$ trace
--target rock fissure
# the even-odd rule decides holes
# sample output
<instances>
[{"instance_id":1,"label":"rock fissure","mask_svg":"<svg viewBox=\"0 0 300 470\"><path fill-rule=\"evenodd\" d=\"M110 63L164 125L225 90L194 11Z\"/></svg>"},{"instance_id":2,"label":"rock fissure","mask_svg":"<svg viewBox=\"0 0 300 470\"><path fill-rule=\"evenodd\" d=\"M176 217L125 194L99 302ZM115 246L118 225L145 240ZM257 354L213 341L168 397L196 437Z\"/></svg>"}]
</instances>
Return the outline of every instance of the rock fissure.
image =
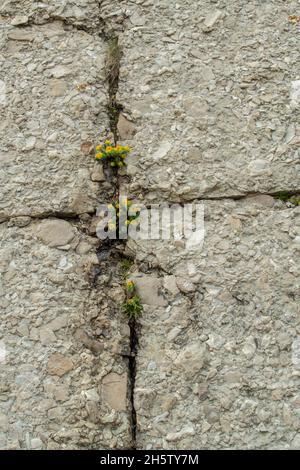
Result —
<instances>
[{"instance_id":1,"label":"rock fissure","mask_svg":"<svg viewBox=\"0 0 300 470\"><path fill-rule=\"evenodd\" d=\"M189 203L195 203L204 201L243 200L243 199L261 196L269 196L280 200L280 195L284 193L285 197L288 198L300 195L300 190L295 190L284 189L274 192L251 192L241 195L237 195L218 197L205 197L186 199L183 201L178 202L172 201L163 201L169 205L176 204L182 205ZM91 216L96 216L96 209L91 211L86 211L82 213L74 212L67 213L54 211L52 212L39 213L31 215L25 214L13 214L9 216L7 215L0 217L0 224L16 218L27 217L31 219L39 219L41 220L49 218L57 218L75 222L80 220L80 216L87 213ZM114 198L118 199L119 195L119 176L117 176L117 183ZM145 208L149 209L151 208L151 204L144 204ZM118 129L114 126L114 136ZM122 108L120 104L120 112ZM291 206L286 208L292 208Z\"/></svg>"},{"instance_id":2,"label":"rock fissure","mask_svg":"<svg viewBox=\"0 0 300 470\"><path fill-rule=\"evenodd\" d=\"M113 135L115 145L117 144L118 138L118 132L117 128L118 120L120 113L123 107L117 100L117 95L119 84L120 69L121 51L119 44L119 40L117 36L112 36L107 38L107 42L108 50L106 62L106 77L109 89L109 98L107 108L110 124L110 129Z\"/></svg>"},{"instance_id":3,"label":"rock fissure","mask_svg":"<svg viewBox=\"0 0 300 470\"><path fill-rule=\"evenodd\" d=\"M108 48L106 60L106 78L108 85L108 100L107 111L109 119L110 128L110 132L113 137L114 143L117 146L119 138L117 126L120 113L124 107L117 101L117 96L119 83L121 52L118 36L112 34L105 34L106 43ZM138 345L137 323L135 319L128 321L129 332L129 347L127 352L122 355L128 362L127 398L129 405L129 416L131 440L130 449L136 449L136 414L134 402L136 369L136 357ZM119 263L122 259L122 250L124 251L126 240L118 240L118 226L117 229L117 239L108 239L101 244L98 250L98 258L100 262L110 260L113 264L113 269L116 270ZM107 179L115 182L115 188L113 200L119 200L121 179L118 170L114 179L114 171L108 168L103 170ZM95 288L97 275L101 273L101 266L95 274L94 284Z\"/></svg>"},{"instance_id":4,"label":"rock fissure","mask_svg":"<svg viewBox=\"0 0 300 470\"><path fill-rule=\"evenodd\" d=\"M80 216L86 214L88 212L82 213L64 213L58 212L52 211L54 212L50 212L32 215L24 214L11 215L2 219L0 217L0 224L3 223L8 222L14 219L28 218L28 220L43 220L53 218L65 220L76 223L80 222ZM87 214L91 215L89 216L94 216L96 214L96 210Z\"/></svg>"},{"instance_id":5,"label":"rock fissure","mask_svg":"<svg viewBox=\"0 0 300 470\"><path fill-rule=\"evenodd\" d=\"M96 28L90 28L83 25L77 24L67 20L67 19L62 17L58 15L54 15L49 18L45 18L45 19L41 21L37 21L37 19L32 17L27 20L26 24L14 25L12 25L12 29L17 28L25 31L33 26L40 26L49 25L56 22L60 22L61 23L66 27L70 29L73 29L77 31L83 31L89 34L94 34L98 31L97 30Z\"/></svg>"},{"instance_id":6,"label":"rock fissure","mask_svg":"<svg viewBox=\"0 0 300 470\"><path fill-rule=\"evenodd\" d=\"M262 196L269 196L275 198L280 198L280 195L283 193L288 197L296 196L300 194L300 189L298 190L283 189L278 191L270 192L247 192L243 194L239 194L227 196L217 196L213 197L205 196L194 198L184 198L183 196L181 201L173 200L163 200L162 202L169 205L174 204L182 205L189 203L195 203L203 201L211 201L242 200L248 198ZM151 209L151 204L143 204L147 209Z\"/></svg>"},{"instance_id":7,"label":"rock fissure","mask_svg":"<svg viewBox=\"0 0 300 470\"><path fill-rule=\"evenodd\" d=\"M92 35L95 34L99 35L104 41L111 37L111 24L119 24L121 29L126 16L125 12L121 9L110 15L103 15L102 12L104 6L102 2L97 2L98 13L88 22L83 18L79 16L78 17L74 11L74 16L67 17L64 13L64 6L60 13L51 12L49 11L45 12L42 5L41 9L27 16L24 11L22 14L16 16L14 11L10 13L5 12L1 15L3 8L5 11L5 3L0 9L1 18L5 21L11 21L11 24L6 26L7 28L11 27L12 28L24 29L34 26L42 26L51 24L56 22L60 22L68 28L71 28L77 31L82 31Z\"/></svg>"},{"instance_id":8,"label":"rock fissure","mask_svg":"<svg viewBox=\"0 0 300 470\"><path fill-rule=\"evenodd\" d=\"M137 444L136 439L137 425L137 421L135 405L134 401L135 399L135 392L136 370L136 358L138 346L137 322L134 319L129 321L130 335L130 354L128 359L129 363L129 396L131 407L131 431L132 443L131 448L136 449Z\"/></svg>"}]
</instances>

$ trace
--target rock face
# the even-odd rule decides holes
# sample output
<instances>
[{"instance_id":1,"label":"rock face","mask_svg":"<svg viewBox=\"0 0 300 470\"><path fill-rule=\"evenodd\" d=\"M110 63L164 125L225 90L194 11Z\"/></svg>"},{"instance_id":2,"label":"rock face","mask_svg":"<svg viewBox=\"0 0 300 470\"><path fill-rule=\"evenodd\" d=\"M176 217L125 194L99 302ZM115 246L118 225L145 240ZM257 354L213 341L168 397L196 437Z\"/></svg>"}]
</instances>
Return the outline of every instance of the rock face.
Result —
<instances>
[{"instance_id":1,"label":"rock face","mask_svg":"<svg viewBox=\"0 0 300 470\"><path fill-rule=\"evenodd\" d=\"M33 448L32 440L40 439L42 449L55 449L128 447L131 441L127 400L126 393L122 398L122 406L115 408L112 401L105 401L100 398L101 381L109 374L127 374L127 364L116 349L123 326L122 313L113 316L108 327L106 323L111 313L107 298L103 301L96 289L92 289L87 275L98 260L93 253L77 254L75 248L80 243L89 243L91 238L84 235L79 227L63 221L59 221L70 225L74 239L63 249L38 238L40 221L33 221L24 228L17 228L6 223L1 224L1 247L0 251L1 267L1 339L0 354L1 410L7 417L8 425L1 444L2 448ZM114 289L107 286L107 290L114 296ZM127 342L125 331L121 340ZM54 232L49 230L50 240Z\"/></svg>"},{"instance_id":2,"label":"rock face","mask_svg":"<svg viewBox=\"0 0 300 470\"><path fill-rule=\"evenodd\" d=\"M51 247L60 246L66 245L74 239L75 235L72 226L69 222L62 220L49 219L41 222L37 227L37 235L40 240Z\"/></svg>"},{"instance_id":3,"label":"rock face","mask_svg":"<svg viewBox=\"0 0 300 470\"><path fill-rule=\"evenodd\" d=\"M1 153L7 155L0 168L0 183L2 191L0 210L0 217L10 217L14 215L42 215L53 212L69 214L89 212L93 211L99 190L99 186L91 181L90 175L93 165L93 159L86 156L81 148L82 143L88 140L95 141L98 136L107 126L108 120L105 109L107 102L106 85L104 81L105 44L98 37L72 29L65 31L62 23L57 21L49 24L19 28L11 26L8 18L3 23L1 30L1 79L0 90L5 90L5 101L2 105L0 135L2 146Z\"/></svg>"},{"instance_id":4,"label":"rock face","mask_svg":"<svg viewBox=\"0 0 300 470\"><path fill-rule=\"evenodd\" d=\"M136 384L136 406L139 429L137 438L140 447L176 449L223 448L292 448L293 437L299 426L298 421L299 354L299 304L297 300L299 284L299 265L295 238L300 228L300 208L283 209L281 203L274 209L256 204L251 197L241 201L205 201L205 238L203 248L193 251L183 248L174 250L174 241L128 242L137 259L148 259L151 264L158 265L162 271L192 278L195 287L193 292L179 292L163 291L168 307L145 304L140 328ZM240 225L232 224L232 219L240 221ZM194 432L184 432L187 428Z\"/></svg>"},{"instance_id":5,"label":"rock face","mask_svg":"<svg viewBox=\"0 0 300 470\"><path fill-rule=\"evenodd\" d=\"M1 295L0 340L0 449L118 449L134 447L144 449L300 449L300 386L299 295L300 208L273 198L278 192L299 193L299 55L297 51L296 25L289 21L289 15L296 13L297 1L284 2L184 0L177 4L166 0L129 1L105 0L35 2L31 0L6 0L0 7L0 291ZM204 244L191 239L131 240L115 248L100 243L95 234L97 204L111 199L118 190L145 203L199 203L204 205ZM145 308L135 331L138 340L134 383L128 357L132 357L130 331L120 307L125 298L118 254L121 250L134 261L129 273ZM121 144L133 147L126 173L113 180L93 160L94 144L115 130ZM106 80L107 37L117 36L122 49L118 89L113 91ZM122 108L112 130L112 92ZM134 410L137 423L135 443L131 424Z\"/></svg>"},{"instance_id":6,"label":"rock face","mask_svg":"<svg viewBox=\"0 0 300 470\"><path fill-rule=\"evenodd\" d=\"M119 411L126 411L127 407L127 384L128 380L127 378L127 374L120 375L115 373L111 373L103 378L102 383L102 396L104 401L109 404L112 409Z\"/></svg>"},{"instance_id":7,"label":"rock face","mask_svg":"<svg viewBox=\"0 0 300 470\"><path fill-rule=\"evenodd\" d=\"M145 203L194 201L200 198L221 198L216 201L203 200L205 215L205 235L203 248L191 250L184 241L129 242L127 247L138 263L155 266L164 286L175 276L175 288L161 291L168 306L156 305L157 288L148 291L140 328L135 397L137 417L137 446L146 449L299 448L299 403L298 399L299 375L298 363L299 309L299 261L298 256L299 208L290 208L270 196L280 190L300 191L298 81L299 57L295 57L296 30L288 19L291 11L296 11L296 1L286 5L282 2L260 3L256 1L230 2L184 1L177 5L168 1L150 2L128 6L131 18L121 39L124 50L121 63L119 96L135 125L135 133L129 142L134 151L129 169L132 179L125 186L128 194L134 194ZM229 198L252 193L270 193L237 201Z\"/></svg>"},{"instance_id":8,"label":"rock face","mask_svg":"<svg viewBox=\"0 0 300 470\"><path fill-rule=\"evenodd\" d=\"M119 91L120 99L135 122L136 132L133 140L135 173L128 190L129 194L143 195L144 201L162 200L183 202L201 197L223 197L243 195L249 192L273 193L284 188L299 190L299 160L295 136L299 134L298 111L296 104L299 100L298 58L294 58L296 40L296 29L288 20L289 12L297 9L295 0L287 5L276 2L260 4L256 1L229 2L219 1L217 5L209 0L186 0L175 6L167 0L151 1L145 6L127 6L130 14L143 20L143 29L130 21L121 39L124 46ZM293 128L293 139L289 141L289 132Z\"/></svg>"},{"instance_id":9,"label":"rock face","mask_svg":"<svg viewBox=\"0 0 300 470\"><path fill-rule=\"evenodd\" d=\"M51 356L50 357L47 367L49 374L54 375L56 375L60 377L69 372L73 368L73 364L71 360L62 355L58 353L56 353Z\"/></svg>"},{"instance_id":10,"label":"rock face","mask_svg":"<svg viewBox=\"0 0 300 470\"><path fill-rule=\"evenodd\" d=\"M0 192L0 291L1 295L0 362L0 449L75 449L128 448L131 444L130 417L126 379L129 366L121 354L123 346L129 344L129 333L124 327L124 319L107 296L107 290L115 299L121 290L116 281L110 287L107 279L93 278L93 273L99 268L96 254L98 239L90 235L88 214L96 209L97 203L110 196L110 186L98 172L93 182L90 175L94 172L93 148L98 138L109 130L107 110L108 94L104 68L107 46L100 36L96 18L100 17L97 2L63 2L40 3L22 0L1 2L0 9ZM111 393L123 393L118 408L112 399L106 401L101 395L101 382L110 375L122 377L122 384L110 384ZM88 33L75 26L87 25L92 29Z\"/></svg>"}]
</instances>

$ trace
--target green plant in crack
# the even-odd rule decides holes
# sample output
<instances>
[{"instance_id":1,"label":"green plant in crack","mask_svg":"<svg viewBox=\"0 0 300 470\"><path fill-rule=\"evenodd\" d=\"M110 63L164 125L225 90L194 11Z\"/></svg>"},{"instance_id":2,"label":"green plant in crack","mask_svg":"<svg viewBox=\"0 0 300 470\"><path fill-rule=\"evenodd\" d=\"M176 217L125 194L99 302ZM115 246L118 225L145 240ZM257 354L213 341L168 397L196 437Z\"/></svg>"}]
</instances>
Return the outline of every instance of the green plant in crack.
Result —
<instances>
[{"instance_id":1,"label":"green plant in crack","mask_svg":"<svg viewBox=\"0 0 300 470\"><path fill-rule=\"evenodd\" d=\"M132 280L128 280L127 279L125 288L126 290L126 294L127 298L125 303L123 303L122 308L122 310L130 320L136 320L141 314L143 310L143 308L140 297L137 295L136 290L135 284Z\"/></svg>"},{"instance_id":2,"label":"green plant in crack","mask_svg":"<svg viewBox=\"0 0 300 470\"><path fill-rule=\"evenodd\" d=\"M282 191L276 196L275 197L275 198L284 202L292 204L296 206L300 205L300 195L291 195L291 193L286 191Z\"/></svg>"},{"instance_id":3,"label":"green plant in crack","mask_svg":"<svg viewBox=\"0 0 300 470\"><path fill-rule=\"evenodd\" d=\"M289 202L294 205L299 206L300 206L300 195L296 196L293 196L288 199L288 203Z\"/></svg>"},{"instance_id":4,"label":"green plant in crack","mask_svg":"<svg viewBox=\"0 0 300 470\"><path fill-rule=\"evenodd\" d=\"M133 260L126 258L121 261L120 266L121 275L124 277L128 276L127 275L134 263Z\"/></svg>"},{"instance_id":5,"label":"green plant in crack","mask_svg":"<svg viewBox=\"0 0 300 470\"><path fill-rule=\"evenodd\" d=\"M275 195L275 198L280 200L284 202L285 202L289 199L290 195L290 193L285 191L281 191L276 197Z\"/></svg>"}]
</instances>

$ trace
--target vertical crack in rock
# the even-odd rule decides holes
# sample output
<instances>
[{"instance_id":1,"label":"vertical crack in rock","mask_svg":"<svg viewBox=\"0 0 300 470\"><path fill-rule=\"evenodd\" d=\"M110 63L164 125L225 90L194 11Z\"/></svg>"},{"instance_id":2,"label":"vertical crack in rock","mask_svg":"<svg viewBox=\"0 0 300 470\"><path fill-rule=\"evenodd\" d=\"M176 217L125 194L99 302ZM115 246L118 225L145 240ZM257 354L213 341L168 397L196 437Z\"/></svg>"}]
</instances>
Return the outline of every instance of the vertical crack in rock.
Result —
<instances>
[{"instance_id":1,"label":"vertical crack in rock","mask_svg":"<svg viewBox=\"0 0 300 470\"><path fill-rule=\"evenodd\" d=\"M137 423L135 406L134 402L134 398L136 374L136 357L138 345L138 340L136 320L129 320L130 336L130 345L129 368L129 392L130 396L129 397L131 405L131 423L132 445L132 449L136 450L136 431Z\"/></svg>"},{"instance_id":2,"label":"vertical crack in rock","mask_svg":"<svg viewBox=\"0 0 300 470\"><path fill-rule=\"evenodd\" d=\"M114 144L117 145L119 137L117 126L120 113L124 107L117 101L117 95L119 86L120 62L122 53L119 44L119 38L114 34L106 34L105 36L108 47L106 63L106 77L108 85L108 103L107 107L110 125L110 130L113 136ZM128 385L127 396L129 401L130 407L131 441L131 449L136 449L136 413L134 403L134 395L136 372L136 358L138 343L137 326L135 320L129 320L128 324L130 332L128 360ZM116 265L120 259L120 253L118 249L115 252L113 240L108 240L100 249L98 255L101 260L102 248L110 252L114 251L114 255L118 256L114 258ZM117 174L114 198L119 199L120 178ZM120 246L123 241L115 240Z\"/></svg>"},{"instance_id":3,"label":"vertical crack in rock","mask_svg":"<svg viewBox=\"0 0 300 470\"><path fill-rule=\"evenodd\" d=\"M109 95L108 112L110 123L110 128L114 138L115 145L117 144L118 138L118 134L117 127L119 115L122 109L122 105L117 102L117 95L119 84L120 64L121 54L121 50L119 44L119 40L117 36L112 36L107 39L108 45L108 51L106 63L106 75L109 88Z\"/></svg>"}]
</instances>

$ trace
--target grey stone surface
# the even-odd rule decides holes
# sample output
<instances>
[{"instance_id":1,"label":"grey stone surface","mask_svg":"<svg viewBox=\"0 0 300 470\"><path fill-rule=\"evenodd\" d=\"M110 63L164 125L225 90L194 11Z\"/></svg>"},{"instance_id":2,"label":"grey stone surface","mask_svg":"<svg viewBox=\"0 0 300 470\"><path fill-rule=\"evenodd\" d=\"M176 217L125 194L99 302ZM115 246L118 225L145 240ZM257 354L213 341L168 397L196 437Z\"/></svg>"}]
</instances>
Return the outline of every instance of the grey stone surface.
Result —
<instances>
[{"instance_id":1,"label":"grey stone surface","mask_svg":"<svg viewBox=\"0 0 300 470\"><path fill-rule=\"evenodd\" d=\"M0 206L0 218L6 218L16 215L38 215L51 213L75 214L94 211L99 193L99 185L91 180L90 175L93 168L93 159L85 154L82 147L87 141L94 145L98 137L108 126L108 120L105 108L107 104L107 87L104 81L105 44L98 36L67 28L61 21L55 21L42 26L12 27L9 18L1 19L0 40L0 79L5 87L5 103L1 105L0 146L0 182L2 195Z\"/></svg>"},{"instance_id":2,"label":"grey stone surface","mask_svg":"<svg viewBox=\"0 0 300 470\"><path fill-rule=\"evenodd\" d=\"M139 2L128 5L130 15L126 29L121 38L124 49L119 90L120 101L135 124L136 134L130 141L134 148L129 169L132 179L127 192L143 197L145 201L166 199L181 202L201 197L237 196L250 192L275 192L287 188L291 190L300 188L299 169L299 103L297 90L299 78L299 55L297 51L297 26L290 23L287 17L297 10L297 1L285 2L278 0L270 2L250 1L200 1L188 0L175 4L167 0Z\"/></svg>"},{"instance_id":3,"label":"grey stone surface","mask_svg":"<svg viewBox=\"0 0 300 470\"><path fill-rule=\"evenodd\" d=\"M147 260L159 270L162 282L170 277L164 273L192 280L195 287L193 291L163 291L168 304L164 307L145 303L143 316L140 321L135 398L138 427L137 441L139 448L159 449L246 448L291 448L299 429L299 413L298 392L300 383L299 366L299 273L299 246L296 240L300 229L300 208L289 209L281 202L270 208L257 204L252 197L242 201L205 201L205 238L203 248L198 250L176 249L171 241L129 242L128 246L135 255L139 266Z\"/></svg>"},{"instance_id":4,"label":"grey stone surface","mask_svg":"<svg viewBox=\"0 0 300 470\"><path fill-rule=\"evenodd\" d=\"M80 26L91 27L99 26L100 19L98 14L99 8L99 2L95 0L49 0L42 2L37 2L30 0L5 0L0 7L0 14L10 16L12 25L22 25L34 21L41 23L47 23L55 18L63 20L70 23L71 25Z\"/></svg>"},{"instance_id":5,"label":"grey stone surface","mask_svg":"<svg viewBox=\"0 0 300 470\"><path fill-rule=\"evenodd\" d=\"M122 282L114 276L112 285L108 266L100 265L96 254L99 244L89 227L92 219L87 213L96 211L97 202L110 198L114 187L106 181L100 167L96 168L93 159L94 146L109 130L109 120L107 112L108 90L104 71L107 46L100 33L101 12L99 2L59 2L5 1L0 4L0 192L0 287L1 309L0 352L0 449L97 449L126 448L131 445L130 413L127 386L129 330L118 307L124 296ZM121 383L113 382L104 394L108 376L121 377ZM103 268L106 275L96 275Z\"/></svg>"},{"instance_id":6,"label":"grey stone surface","mask_svg":"<svg viewBox=\"0 0 300 470\"><path fill-rule=\"evenodd\" d=\"M297 14L297 1L185 0L176 3L165 0L44 0L3 0L0 5L0 261L0 449L119 449L135 447L146 449L300 449L300 393L299 290L300 208L273 198L278 191L299 192L299 126L300 86L297 23L290 21L289 15ZM110 200L120 190L146 204L153 202L194 202L203 199L205 207L205 236L203 248L184 239L130 242L125 245L101 245L95 235L97 220L93 215L98 202ZM123 106L116 125L120 140L133 148L126 171L114 180L93 159L94 145L111 131L111 98L105 72L108 39L117 36L122 49L119 84L115 99ZM133 442L130 355L130 329L120 309L125 297L124 280L120 273L120 253L134 260L128 276L134 280L145 311L135 327L138 339L135 385L133 392L137 423L136 442Z\"/></svg>"},{"instance_id":7,"label":"grey stone surface","mask_svg":"<svg viewBox=\"0 0 300 470\"><path fill-rule=\"evenodd\" d=\"M77 226L72 226L74 237L68 248L62 249L50 245L47 240L39 240L39 227L47 221L33 221L24 228L9 226L5 223L0 225L1 296L0 373L0 429L6 433L1 448L79 449L120 448L129 447L131 440L126 384L127 362L121 355L124 342L126 346L130 339L123 327L124 320L121 313L112 312L105 289L116 298L123 292L120 286L102 286L99 292L92 288L87 275L98 262L94 247L94 253L76 254L76 246L83 241L93 243ZM108 374L123 377L122 387L112 384L110 391L114 399L106 400L102 395L102 382Z\"/></svg>"},{"instance_id":8,"label":"grey stone surface","mask_svg":"<svg viewBox=\"0 0 300 470\"><path fill-rule=\"evenodd\" d=\"M146 203L193 201L220 198L216 202L205 201L205 239L203 248L193 251L186 241L127 242L127 253L134 257L144 276L161 277L162 294L169 304L164 307L144 300L144 313L140 322L135 397L138 448L156 449L248 449L299 448L299 406L298 401L299 375L299 209L275 200L271 196L282 190L299 192L299 56L296 51L298 26L289 20L289 15L296 14L298 2L221 1L184 1L177 3L150 0L128 4L130 15L120 39L123 49L118 97L128 118L135 125L135 133L123 139L134 148L127 171L132 179L123 181L122 190ZM156 298L156 288L147 293L147 299ZM255 195L236 202L231 197Z\"/></svg>"}]
</instances>

